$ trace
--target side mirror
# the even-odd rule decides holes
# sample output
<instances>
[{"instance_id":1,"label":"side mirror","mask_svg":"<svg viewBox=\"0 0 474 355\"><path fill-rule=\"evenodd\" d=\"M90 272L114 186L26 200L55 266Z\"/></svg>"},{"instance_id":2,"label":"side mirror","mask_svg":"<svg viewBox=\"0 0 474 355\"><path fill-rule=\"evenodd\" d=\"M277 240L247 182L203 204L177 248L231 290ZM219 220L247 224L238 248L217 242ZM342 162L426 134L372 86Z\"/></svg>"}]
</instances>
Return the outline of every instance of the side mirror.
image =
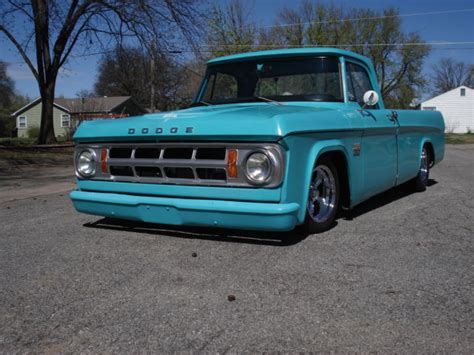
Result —
<instances>
[{"instance_id":1,"label":"side mirror","mask_svg":"<svg viewBox=\"0 0 474 355\"><path fill-rule=\"evenodd\" d=\"M369 90L363 95L364 105L362 109L364 109L368 106L374 106L378 103L379 99L379 96L377 92L372 90Z\"/></svg>"}]
</instances>

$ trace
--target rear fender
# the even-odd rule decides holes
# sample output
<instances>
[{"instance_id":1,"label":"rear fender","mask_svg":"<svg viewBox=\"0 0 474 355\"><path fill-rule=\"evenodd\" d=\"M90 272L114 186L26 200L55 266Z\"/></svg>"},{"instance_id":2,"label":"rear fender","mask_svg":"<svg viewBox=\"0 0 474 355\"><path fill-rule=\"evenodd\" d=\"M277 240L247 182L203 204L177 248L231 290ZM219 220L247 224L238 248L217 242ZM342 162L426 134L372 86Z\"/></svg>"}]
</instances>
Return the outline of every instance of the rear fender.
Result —
<instances>
[{"instance_id":1,"label":"rear fender","mask_svg":"<svg viewBox=\"0 0 474 355\"><path fill-rule=\"evenodd\" d=\"M418 169L420 168L421 164L421 156L424 145L427 144L431 145L432 148L433 146L433 153L435 156L430 157L433 159L436 159L436 154L434 152L434 146L430 138L428 137L423 137L420 141L420 145L418 151L418 157L420 157L419 162Z\"/></svg>"}]
</instances>

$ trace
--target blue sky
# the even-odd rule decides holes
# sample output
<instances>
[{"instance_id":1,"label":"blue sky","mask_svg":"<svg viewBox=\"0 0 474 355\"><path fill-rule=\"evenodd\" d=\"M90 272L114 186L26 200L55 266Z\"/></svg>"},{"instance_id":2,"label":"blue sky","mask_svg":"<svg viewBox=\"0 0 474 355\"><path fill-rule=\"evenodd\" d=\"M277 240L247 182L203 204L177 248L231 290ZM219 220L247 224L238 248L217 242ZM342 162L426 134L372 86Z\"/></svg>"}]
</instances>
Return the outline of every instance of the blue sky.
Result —
<instances>
[{"instance_id":1,"label":"blue sky","mask_svg":"<svg viewBox=\"0 0 474 355\"><path fill-rule=\"evenodd\" d=\"M418 32L426 42L474 42L474 11L443 14L438 14L402 17L402 25L404 30ZM387 7L395 7L399 9L401 14L411 14L423 12L431 12L470 9L474 9L474 2L466 0L437 1L433 0L402 0L398 1L386 0L362 0L354 1L344 0L329 2L343 7L347 10L354 8L370 8L376 10L382 10ZM72 58L62 71L58 79L56 94L68 97L74 97L78 91L84 89L91 90L97 74L96 70L99 56L87 56L89 57ZM15 83L17 91L33 98L39 96L36 83L28 68L24 65L12 46L2 38L0 42L0 59L10 63L8 71ZM454 57L469 63L474 63L474 43L470 44L434 46L429 57L425 63L424 71L429 77L430 71L430 65L443 57ZM249 6L255 8L254 17L258 24L263 26L272 24L279 9L285 6L291 8L299 6L299 0L249 0Z\"/></svg>"}]
</instances>

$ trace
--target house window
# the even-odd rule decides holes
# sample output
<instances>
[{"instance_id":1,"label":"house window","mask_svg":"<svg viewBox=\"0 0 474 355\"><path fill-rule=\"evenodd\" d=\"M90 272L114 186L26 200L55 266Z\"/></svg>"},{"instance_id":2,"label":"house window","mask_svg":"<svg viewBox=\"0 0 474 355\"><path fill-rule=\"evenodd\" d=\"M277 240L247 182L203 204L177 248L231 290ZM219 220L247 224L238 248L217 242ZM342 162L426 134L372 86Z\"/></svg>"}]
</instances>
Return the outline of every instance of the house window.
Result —
<instances>
[{"instance_id":1,"label":"house window","mask_svg":"<svg viewBox=\"0 0 474 355\"><path fill-rule=\"evenodd\" d=\"M27 128L27 117L25 116L19 116L18 118L18 122L17 127L20 128Z\"/></svg>"},{"instance_id":2,"label":"house window","mask_svg":"<svg viewBox=\"0 0 474 355\"><path fill-rule=\"evenodd\" d=\"M466 89L465 88L461 88L460 91L460 96L466 96Z\"/></svg>"},{"instance_id":3,"label":"house window","mask_svg":"<svg viewBox=\"0 0 474 355\"><path fill-rule=\"evenodd\" d=\"M436 107L431 107L426 106L422 108L424 109L422 110L436 111Z\"/></svg>"},{"instance_id":4,"label":"house window","mask_svg":"<svg viewBox=\"0 0 474 355\"><path fill-rule=\"evenodd\" d=\"M61 117L61 126L62 128L66 128L70 127L70 115L66 114L62 114Z\"/></svg>"}]
</instances>

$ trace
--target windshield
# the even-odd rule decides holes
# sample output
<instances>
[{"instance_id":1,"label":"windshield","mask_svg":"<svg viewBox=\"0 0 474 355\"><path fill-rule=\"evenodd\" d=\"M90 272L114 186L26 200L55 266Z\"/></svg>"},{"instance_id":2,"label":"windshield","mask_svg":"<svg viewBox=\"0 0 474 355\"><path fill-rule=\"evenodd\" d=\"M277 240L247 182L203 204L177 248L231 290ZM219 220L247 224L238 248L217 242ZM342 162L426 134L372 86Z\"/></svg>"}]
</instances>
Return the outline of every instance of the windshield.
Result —
<instances>
[{"instance_id":1,"label":"windshield","mask_svg":"<svg viewBox=\"0 0 474 355\"><path fill-rule=\"evenodd\" d=\"M235 62L212 65L208 67L204 81L203 93L194 104L218 104L263 101L318 101L339 102L343 101L342 87L341 83L338 57L323 57L276 59L265 59Z\"/></svg>"}]
</instances>

